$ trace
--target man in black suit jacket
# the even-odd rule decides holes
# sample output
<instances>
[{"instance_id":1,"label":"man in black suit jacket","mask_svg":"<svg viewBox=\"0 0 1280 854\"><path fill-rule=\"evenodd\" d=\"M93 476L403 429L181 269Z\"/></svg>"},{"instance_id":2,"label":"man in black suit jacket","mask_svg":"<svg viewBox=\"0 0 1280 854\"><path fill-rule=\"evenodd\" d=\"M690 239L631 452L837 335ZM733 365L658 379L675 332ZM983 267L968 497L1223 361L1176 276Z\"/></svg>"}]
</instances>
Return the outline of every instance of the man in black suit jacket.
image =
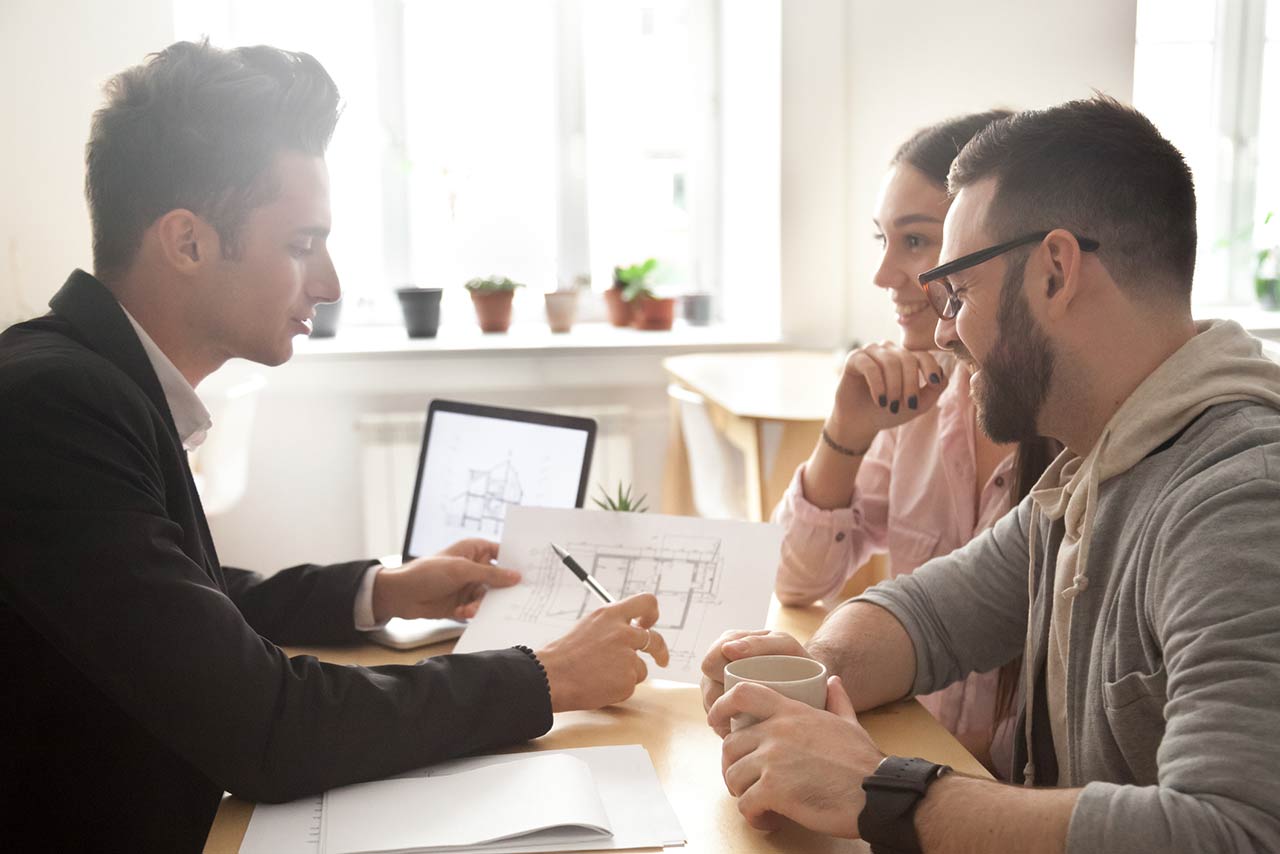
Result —
<instances>
[{"instance_id":1,"label":"man in black suit jacket","mask_svg":"<svg viewBox=\"0 0 1280 854\"><path fill-rule=\"evenodd\" d=\"M293 335L305 334L316 303L338 298L338 281L325 247L330 218L323 152L337 117L338 92L315 59L266 47L226 51L180 42L113 80L87 145L87 191L93 223L95 276L76 270L51 302L51 313L0 334L0 640L3 681L0 727L0 848L7 850L199 850L224 790L255 800L285 800L538 736L550 727L552 711L598 707L627 698L646 673L640 649L667 663L653 596L636 596L587 616L565 637L536 652L526 648L434 658L413 666L343 667L285 654L276 644L357 641L357 623L377 624L393 616L468 616L485 586L513 585L519 575L491 566L494 544L472 540L395 570L368 561L287 569L267 579L219 564L185 455L210 427L193 387L230 357L277 365L291 356Z\"/></svg>"}]
</instances>

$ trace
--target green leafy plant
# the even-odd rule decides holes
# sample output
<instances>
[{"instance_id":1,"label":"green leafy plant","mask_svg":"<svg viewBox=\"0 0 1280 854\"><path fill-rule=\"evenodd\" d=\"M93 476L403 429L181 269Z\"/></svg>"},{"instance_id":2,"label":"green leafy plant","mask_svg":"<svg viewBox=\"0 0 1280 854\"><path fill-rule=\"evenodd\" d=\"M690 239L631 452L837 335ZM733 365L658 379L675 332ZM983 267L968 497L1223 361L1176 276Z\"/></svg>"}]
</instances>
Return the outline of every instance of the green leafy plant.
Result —
<instances>
[{"instance_id":1,"label":"green leafy plant","mask_svg":"<svg viewBox=\"0 0 1280 854\"><path fill-rule=\"evenodd\" d=\"M525 285L503 276L475 277L464 284L467 291L484 293L513 291Z\"/></svg>"},{"instance_id":2,"label":"green leafy plant","mask_svg":"<svg viewBox=\"0 0 1280 854\"><path fill-rule=\"evenodd\" d=\"M1216 249L1229 249L1234 246L1244 244L1253 252L1254 260L1253 280L1256 297L1265 309L1273 310L1280 306L1280 241L1274 233L1269 239L1264 235L1259 240L1259 231L1264 232L1275 216L1275 211L1265 214L1260 224L1256 223L1249 223L1234 234L1222 237L1213 244ZM1275 244L1269 247L1257 248L1260 242L1264 244L1268 242Z\"/></svg>"},{"instance_id":3,"label":"green leafy plant","mask_svg":"<svg viewBox=\"0 0 1280 854\"><path fill-rule=\"evenodd\" d=\"M633 501L631 493L631 485L627 484L624 489L623 483L619 482L616 496L611 496L603 485L598 485L600 497L592 497L593 502L599 507L604 510L619 512L635 512L642 513L648 510L644 503L648 495L642 495Z\"/></svg>"},{"instance_id":4,"label":"green leafy plant","mask_svg":"<svg viewBox=\"0 0 1280 854\"><path fill-rule=\"evenodd\" d=\"M1273 246L1257 250L1255 257L1254 284L1256 296L1264 308L1275 310L1280 302L1280 270L1277 262L1280 258L1280 247ZM1266 226L1271 222L1274 212L1267 212L1261 225Z\"/></svg>"},{"instance_id":5,"label":"green leafy plant","mask_svg":"<svg viewBox=\"0 0 1280 854\"><path fill-rule=\"evenodd\" d=\"M650 277L655 271L658 265L657 259L649 258L642 262L625 267L615 267L614 274L614 287L622 290L623 299L628 302L647 297L652 298L654 294L650 287Z\"/></svg>"}]
</instances>

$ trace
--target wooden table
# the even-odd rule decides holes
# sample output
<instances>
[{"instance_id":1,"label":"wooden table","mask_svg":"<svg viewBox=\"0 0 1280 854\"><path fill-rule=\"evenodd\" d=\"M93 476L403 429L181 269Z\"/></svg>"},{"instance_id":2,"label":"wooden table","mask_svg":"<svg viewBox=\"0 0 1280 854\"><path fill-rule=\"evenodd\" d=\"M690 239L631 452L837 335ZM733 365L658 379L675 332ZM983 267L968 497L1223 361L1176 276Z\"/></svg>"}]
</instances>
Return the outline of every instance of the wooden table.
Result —
<instances>
[{"instance_id":1,"label":"wooden table","mask_svg":"<svg viewBox=\"0 0 1280 854\"><path fill-rule=\"evenodd\" d=\"M748 518L753 521L766 521L785 490L797 466L808 457L820 435L821 427L830 411L839 379L839 361L832 352L785 351L758 353L720 353L683 355L664 359L663 366L672 381L702 396L708 403L709 414L718 431L745 455ZM689 467L681 434L678 405L674 400L663 491L663 512L693 516Z\"/></svg>"},{"instance_id":2,"label":"wooden table","mask_svg":"<svg viewBox=\"0 0 1280 854\"><path fill-rule=\"evenodd\" d=\"M651 756L665 792L680 819L689 843L681 851L697 854L754 854L758 852L795 852L799 854L826 854L869 851L864 843L826 837L792 824L770 835L754 831L737 812L735 799L727 793L720 775L720 739L707 727L697 686L652 680L639 686L634 696L623 704L598 711L557 714L552 731L533 742L513 748L511 752L636 743L643 745ZM864 713L859 718L881 749L888 753L916 755L951 765L963 773L990 778L984 768L913 699ZM430 654L443 654L452 649L452 641L422 650L402 652L379 647L294 649L290 652L312 654L331 662L349 664L413 663ZM222 803L205 846L208 854L230 854L239 850L254 804L229 796ZM825 613L821 608L780 608L775 599L768 625L807 640Z\"/></svg>"}]
</instances>

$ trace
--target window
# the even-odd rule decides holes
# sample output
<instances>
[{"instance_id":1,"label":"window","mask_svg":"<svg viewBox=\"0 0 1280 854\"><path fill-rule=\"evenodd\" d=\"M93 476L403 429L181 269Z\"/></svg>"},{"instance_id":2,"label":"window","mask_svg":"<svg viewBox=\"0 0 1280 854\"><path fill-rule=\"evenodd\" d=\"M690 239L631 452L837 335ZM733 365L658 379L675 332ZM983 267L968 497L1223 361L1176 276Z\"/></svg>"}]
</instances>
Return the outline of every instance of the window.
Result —
<instances>
[{"instance_id":1,"label":"window","mask_svg":"<svg viewBox=\"0 0 1280 854\"><path fill-rule=\"evenodd\" d=\"M333 0L176 0L176 21L179 38L208 37L218 45L269 43L314 54L335 78L347 106L329 150L335 228L331 243L351 311L364 321L399 322L391 288L409 282L446 288L443 321L472 314L461 283L494 272L529 284L535 293L589 277L597 290L610 286L613 266L657 256L662 266L658 283L681 291L719 288L719 146L717 0Z\"/></svg>"},{"instance_id":2,"label":"window","mask_svg":"<svg viewBox=\"0 0 1280 854\"><path fill-rule=\"evenodd\" d=\"M1253 283L1259 251L1280 245L1280 0L1139 0L1133 101L1185 155L1194 174L1197 189L1199 248L1194 300L1197 313L1211 313L1214 307L1252 305L1256 300ZM1277 215L1264 224L1268 211Z\"/></svg>"}]
</instances>

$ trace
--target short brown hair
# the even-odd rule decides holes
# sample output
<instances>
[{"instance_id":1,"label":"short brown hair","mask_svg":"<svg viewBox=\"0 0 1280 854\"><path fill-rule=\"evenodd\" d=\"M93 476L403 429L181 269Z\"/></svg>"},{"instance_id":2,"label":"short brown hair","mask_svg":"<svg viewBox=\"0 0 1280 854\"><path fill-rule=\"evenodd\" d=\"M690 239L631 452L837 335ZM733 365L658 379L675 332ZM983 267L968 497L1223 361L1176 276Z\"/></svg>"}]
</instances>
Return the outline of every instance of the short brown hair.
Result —
<instances>
[{"instance_id":1,"label":"short brown hair","mask_svg":"<svg viewBox=\"0 0 1280 854\"><path fill-rule=\"evenodd\" d=\"M217 230L226 256L235 257L240 230L248 211L269 201L277 191L270 177L275 157L284 150L323 156L340 112L338 89L321 64L310 55L261 46L221 50L203 42L178 42L109 80L106 86L107 102L94 115L86 152L86 193L92 222L94 267L99 276L122 273L132 263L147 227L166 212L183 207L207 219Z\"/></svg>"},{"instance_id":2,"label":"short brown hair","mask_svg":"<svg viewBox=\"0 0 1280 854\"><path fill-rule=\"evenodd\" d=\"M1172 296L1188 305L1196 256L1196 207L1193 178L1183 156L1140 112L1104 95L1038 110L1022 112L992 124L973 138L952 164L948 185L951 194L986 178L995 178L996 190L985 224L994 243L1041 229L1063 228L1100 241L1099 257L1120 286L1148 296L1160 295L1152 288L1173 286Z\"/></svg>"}]
</instances>

